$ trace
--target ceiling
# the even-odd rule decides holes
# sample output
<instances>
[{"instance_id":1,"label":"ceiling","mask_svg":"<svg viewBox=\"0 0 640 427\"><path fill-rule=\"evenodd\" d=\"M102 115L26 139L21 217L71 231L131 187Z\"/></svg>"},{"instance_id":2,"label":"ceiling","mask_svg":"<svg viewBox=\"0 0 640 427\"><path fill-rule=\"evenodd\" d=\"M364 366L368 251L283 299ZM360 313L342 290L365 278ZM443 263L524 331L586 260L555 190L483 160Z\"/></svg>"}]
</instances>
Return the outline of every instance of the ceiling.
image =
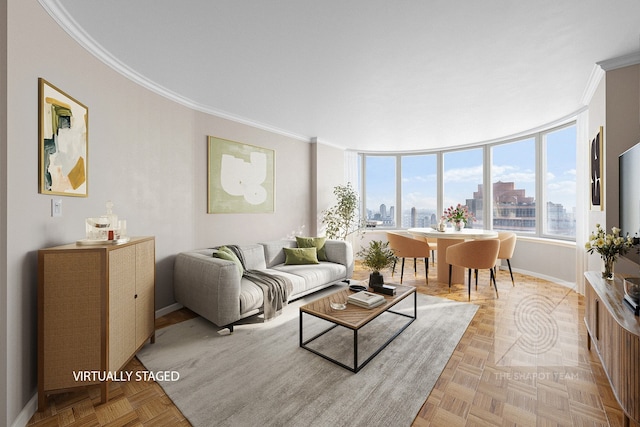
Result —
<instances>
[{"instance_id":1,"label":"ceiling","mask_svg":"<svg viewBox=\"0 0 640 427\"><path fill-rule=\"evenodd\" d=\"M410 151L458 146L499 139L539 128L570 116L584 107L583 97L597 62L636 52L640 47L640 2L636 0L487 0L479 1L421 0L180 0L39 0L52 16L87 49L135 81L192 108L306 140L315 137L327 144L363 151Z\"/></svg>"}]
</instances>

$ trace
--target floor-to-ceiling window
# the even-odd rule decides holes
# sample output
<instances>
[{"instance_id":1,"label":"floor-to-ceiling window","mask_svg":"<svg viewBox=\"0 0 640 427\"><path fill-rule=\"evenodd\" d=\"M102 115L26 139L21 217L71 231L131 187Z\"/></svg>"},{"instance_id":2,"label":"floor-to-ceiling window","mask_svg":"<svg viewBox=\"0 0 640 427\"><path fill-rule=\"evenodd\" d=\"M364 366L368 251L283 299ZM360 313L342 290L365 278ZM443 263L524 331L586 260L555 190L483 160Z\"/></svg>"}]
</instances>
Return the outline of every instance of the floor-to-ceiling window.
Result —
<instances>
[{"instance_id":1,"label":"floor-to-ceiling window","mask_svg":"<svg viewBox=\"0 0 640 427\"><path fill-rule=\"evenodd\" d=\"M437 207L437 196L438 192L437 183L437 158L436 154L426 154L424 155L406 155L401 157L401 225L403 228L418 227L427 227L438 222L439 218Z\"/></svg>"},{"instance_id":2,"label":"floor-to-ceiling window","mask_svg":"<svg viewBox=\"0 0 640 427\"><path fill-rule=\"evenodd\" d=\"M483 228L484 221L483 216L483 148L477 148L445 152L443 156L443 181L444 187L443 200L444 208L451 206L457 206L457 204L466 205L470 213L474 216L475 220L467 224L468 227Z\"/></svg>"},{"instance_id":3,"label":"floor-to-ceiling window","mask_svg":"<svg viewBox=\"0 0 640 427\"><path fill-rule=\"evenodd\" d=\"M544 214L542 234L548 236L575 239L576 177L576 125L550 131L542 134L542 151L544 155L544 161L541 174L543 185L543 198Z\"/></svg>"},{"instance_id":4,"label":"floor-to-ceiling window","mask_svg":"<svg viewBox=\"0 0 640 427\"><path fill-rule=\"evenodd\" d=\"M396 202L396 166L397 156L372 156L366 156L364 164L365 198L365 218L369 227L396 227L396 222L395 218Z\"/></svg>"},{"instance_id":5,"label":"floor-to-ceiling window","mask_svg":"<svg viewBox=\"0 0 640 427\"><path fill-rule=\"evenodd\" d=\"M569 124L502 142L498 141L469 148L406 154L361 154L363 199L369 227L401 228L428 227L439 220L443 209L459 203L467 206L477 219L468 227L515 231L520 234L571 240L575 239L576 171L576 124Z\"/></svg>"},{"instance_id":6,"label":"floor-to-ceiling window","mask_svg":"<svg viewBox=\"0 0 640 427\"><path fill-rule=\"evenodd\" d=\"M491 146L491 171L492 192L491 196L492 204L492 217L493 229L498 230L526 233L536 233L536 148L534 136L523 139Z\"/></svg>"}]
</instances>

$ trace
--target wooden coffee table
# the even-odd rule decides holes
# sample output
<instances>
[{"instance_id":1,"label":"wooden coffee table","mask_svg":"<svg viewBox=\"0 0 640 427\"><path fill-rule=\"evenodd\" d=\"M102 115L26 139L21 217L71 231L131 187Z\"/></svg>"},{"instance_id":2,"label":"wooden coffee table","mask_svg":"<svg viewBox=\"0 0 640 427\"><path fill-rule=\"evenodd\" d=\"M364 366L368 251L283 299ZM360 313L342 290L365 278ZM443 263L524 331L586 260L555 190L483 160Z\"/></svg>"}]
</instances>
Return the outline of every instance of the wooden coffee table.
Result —
<instances>
[{"instance_id":1,"label":"wooden coffee table","mask_svg":"<svg viewBox=\"0 0 640 427\"><path fill-rule=\"evenodd\" d=\"M329 305L338 295L346 300L347 296L353 293L346 288L336 292L300 307L299 334L300 346L328 360L356 373L360 370L411 324L417 318L417 309L416 288L411 286L395 285L396 289L396 295L383 295L387 301L376 308L368 309L349 303L345 310L336 310ZM358 331L384 312L392 313L409 319L402 327L362 363L358 365ZM353 330L353 366L347 365L306 345L339 326ZM332 323L332 326L307 340L303 340L303 318L305 314L317 317ZM413 316L390 309L413 293Z\"/></svg>"}]
</instances>

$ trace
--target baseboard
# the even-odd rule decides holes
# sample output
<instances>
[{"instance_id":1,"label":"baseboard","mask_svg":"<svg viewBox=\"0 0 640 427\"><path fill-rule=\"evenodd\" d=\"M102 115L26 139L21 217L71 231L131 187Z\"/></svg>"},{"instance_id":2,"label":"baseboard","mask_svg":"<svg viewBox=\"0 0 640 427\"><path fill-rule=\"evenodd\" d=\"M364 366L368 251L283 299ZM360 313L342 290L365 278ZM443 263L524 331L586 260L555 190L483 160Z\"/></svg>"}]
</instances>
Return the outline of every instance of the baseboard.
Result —
<instances>
[{"instance_id":1,"label":"baseboard","mask_svg":"<svg viewBox=\"0 0 640 427\"><path fill-rule=\"evenodd\" d=\"M576 283L572 282L565 281L554 277L548 276L535 272L519 269L513 268L512 271L529 276L535 277L541 279L566 287L570 289L576 290ZM508 273L508 267L502 267L501 265L500 270L506 270Z\"/></svg>"},{"instance_id":2,"label":"baseboard","mask_svg":"<svg viewBox=\"0 0 640 427\"><path fill-rule=\"evenodd\" d=\"M18 415L18 416L11 425L11 427L23 427L27 425L31 418L37 410L38 399L38 395L39 394L35 393Z\"/></svg>"},{"instance_id":3,"label":"baseboard","mask_svg":"<svg viewBox=\"0 0 640 427\"><path fill-rule=\"evenodd\" d=\"M155 311L155 318L158 318L168 314L174 311L176 311L182 308L183 308L183 304L175 303L168 306L167 306Z\"/></svg>"}]
</instances>

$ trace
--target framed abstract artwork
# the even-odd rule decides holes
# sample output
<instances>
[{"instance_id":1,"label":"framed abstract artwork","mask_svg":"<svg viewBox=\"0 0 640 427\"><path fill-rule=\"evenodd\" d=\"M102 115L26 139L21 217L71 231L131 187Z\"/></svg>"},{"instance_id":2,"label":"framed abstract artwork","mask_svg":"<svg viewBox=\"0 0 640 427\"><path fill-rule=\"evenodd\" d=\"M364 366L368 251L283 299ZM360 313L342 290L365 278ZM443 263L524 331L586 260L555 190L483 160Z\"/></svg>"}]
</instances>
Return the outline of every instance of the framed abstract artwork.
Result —
<instances>
[{"instance_id":1,"label":"framed abstract artwork","mask_svg":"<svg viewBox=\"0 0 640 427\"><path fill-rule=\"evenodd\" d=\"M590 141L590 174L591 196L591 210L604 210L604 192L603 165L602 157L603 155L603 127L601 126L596 136Z\"/></svg>"},{"instance_id":2,"label":"framed abstract artwork","mask_svg":"<svg viewBox=\"0 0 640 427\"><path fill-rule=\"evenodd\" d=\"M273 213L275 205L275 154L272 150L215 137L209 135L208 140L208 213Z\"/></svg>"},{"instance_id":3,"label":"framed abstract artwork","mask_svg":"<svg viewBox=\"0 0 640 427\"><path fill-rule=\"evenodd\" d=\"M78 101L40 77L39 79L39 192L45 194L84 197L88 197L88 108Z\"/></svg>"}]
</instances>

